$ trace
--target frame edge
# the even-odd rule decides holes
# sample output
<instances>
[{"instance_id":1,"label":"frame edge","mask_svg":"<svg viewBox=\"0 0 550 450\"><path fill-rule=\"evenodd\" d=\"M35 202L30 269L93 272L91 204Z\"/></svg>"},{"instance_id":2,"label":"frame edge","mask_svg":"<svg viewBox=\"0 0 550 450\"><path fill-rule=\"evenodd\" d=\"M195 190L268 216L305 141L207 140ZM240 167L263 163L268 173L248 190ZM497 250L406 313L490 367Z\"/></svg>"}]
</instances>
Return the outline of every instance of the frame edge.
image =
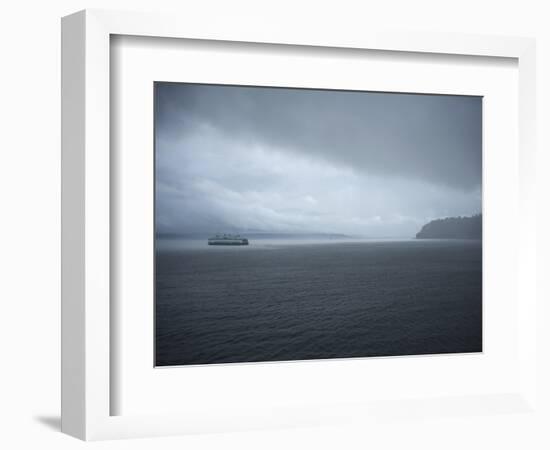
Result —
<instances>
[{"instance_id":1,"label":"frame edge","mask_svg":"<svg viewBox=\"0 0 550 450\"><path fill-rule=\"evenodd\" d=\"M61 25L61 120L62 124L61 137L61 211L61 302L61 428L62 432L81 439L86 439L85 364L85 247L85 213L84 209L85 181L85 62L86 54L85 50L86 16L84 10L62 18Z\"/></svg>"}]
</instances>

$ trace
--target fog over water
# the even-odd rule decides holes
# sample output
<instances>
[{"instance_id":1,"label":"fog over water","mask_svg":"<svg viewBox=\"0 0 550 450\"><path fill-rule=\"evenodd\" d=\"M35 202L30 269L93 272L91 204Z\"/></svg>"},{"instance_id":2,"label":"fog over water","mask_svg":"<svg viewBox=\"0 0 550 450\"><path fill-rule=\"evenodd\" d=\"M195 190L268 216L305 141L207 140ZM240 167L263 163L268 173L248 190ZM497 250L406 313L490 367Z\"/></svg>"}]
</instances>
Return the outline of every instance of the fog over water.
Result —
<instances>
[{"instance_id":1,"label":"fog over water","mask_svg":"<svg viewBox=\"0 0 550 450\"><path fill-rule=\"evenodd\" d=\"M216 232L333 233L370 237L412 237L424 223L434 218L481 213L482 102L480 97L399 94L201 85L176 83L157 83L155 87L156 213L157 232L175 234L208 234Z\"/></svg>"}]
</instances>

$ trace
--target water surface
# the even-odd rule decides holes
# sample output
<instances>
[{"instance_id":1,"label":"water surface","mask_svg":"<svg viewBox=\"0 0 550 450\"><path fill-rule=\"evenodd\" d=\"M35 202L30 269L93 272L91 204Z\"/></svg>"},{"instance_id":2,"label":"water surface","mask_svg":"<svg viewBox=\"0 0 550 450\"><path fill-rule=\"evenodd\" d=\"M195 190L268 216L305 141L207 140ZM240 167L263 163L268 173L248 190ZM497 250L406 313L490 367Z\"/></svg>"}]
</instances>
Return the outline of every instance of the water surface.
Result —
<instances>
[{"instance_id":1,"label":"water surface","mask_svg":"<svg viewBox=\"0 0 550 450\"><path fill-rule=\"evenodd\" d=\"M197 364L448 353L478 352L482 350L482 253L480 241L447 240L363 240L345 239L329 240L263 239L251 240L250 246L208 246L204 240L158 239L156 256L156 356L158 366Z\"/></svg>"}]
</instances>

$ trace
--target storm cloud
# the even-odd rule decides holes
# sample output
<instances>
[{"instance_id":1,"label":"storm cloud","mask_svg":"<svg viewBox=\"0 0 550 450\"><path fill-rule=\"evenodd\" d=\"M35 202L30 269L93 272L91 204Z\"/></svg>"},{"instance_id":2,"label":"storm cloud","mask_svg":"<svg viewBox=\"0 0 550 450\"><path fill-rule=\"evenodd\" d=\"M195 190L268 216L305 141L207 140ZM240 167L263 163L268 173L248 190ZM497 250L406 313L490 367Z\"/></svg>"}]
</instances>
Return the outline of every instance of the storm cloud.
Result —
<instances>
[{"instance_id":1,"label":"storm cloud","mask_svg":"<svg viewBox=\"0 0 550 450\"><path fill-rule=\"evenodd\" d=\"M226 231L312 232L341 233L375 237L412 236L424 222L433 218L480 213L481 207L482 102L480 97L225 86L175 83L155 83L156 219L158 233L188 233Z\"/></svg>"}]
</instances>

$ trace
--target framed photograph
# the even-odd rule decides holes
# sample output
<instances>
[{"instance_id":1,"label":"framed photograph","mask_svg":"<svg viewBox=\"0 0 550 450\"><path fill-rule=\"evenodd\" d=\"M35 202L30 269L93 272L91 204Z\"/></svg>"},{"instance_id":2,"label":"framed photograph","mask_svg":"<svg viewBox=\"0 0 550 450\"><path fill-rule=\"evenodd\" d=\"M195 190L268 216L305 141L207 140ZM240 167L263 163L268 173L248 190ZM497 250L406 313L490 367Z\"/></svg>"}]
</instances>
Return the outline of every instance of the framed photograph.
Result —
<instances>
[{"instance_id":1,"label":"framed photograph","mask_svg":"<svg viewBox=\"0 0 550 450\"><path fill-rule=\"evenodd\" d=\"M535 60L534 41L523 38L372 31L314 35L302 30L230 26L207 27L192 18L93 10L64 17L62 25L63 74L62 427L65 433L87 440L373 421L398 417L493 414L503 410L524 414L535 409L536 383L535 203L529 193L534 187Z\"/></svg>"},{"instance_id":2,"label":"framed photograph","mask_svg":"<svg viewBox=\"0 0 550 450\"><path fill-rule=\"evenodd\" d=\"M308 360L336 358L482 352L482 96L472 96L156 82L155 87L155 365L160 367L204 364Z\"/></svg>"}]
</instances>

